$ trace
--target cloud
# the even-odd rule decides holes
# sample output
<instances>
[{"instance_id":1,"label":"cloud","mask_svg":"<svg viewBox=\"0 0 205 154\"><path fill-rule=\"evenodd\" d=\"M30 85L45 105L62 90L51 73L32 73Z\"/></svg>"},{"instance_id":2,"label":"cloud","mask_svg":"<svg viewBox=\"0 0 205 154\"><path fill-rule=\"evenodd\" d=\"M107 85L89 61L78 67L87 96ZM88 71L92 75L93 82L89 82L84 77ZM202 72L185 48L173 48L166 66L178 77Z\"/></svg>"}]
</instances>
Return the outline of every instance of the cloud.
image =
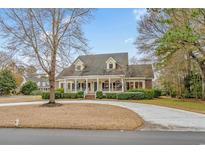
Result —
<instances>
[{"instance_id":1,"label":"cloud","mask_svg":"<svg viewBox=\"0 0 205 154\"><path fill-rule=\"evenodd\" d=\"M128 38L124 40L124 43L129 44L133 43L134 41L134 39L132 38Z\"/></svg>"},{"instance_id":2,"label":"cloud","mask_svg":"<svg viewBox=\"0 0 205 154\"><path fill-rule=\"evenodd\" d=\"M134 15L136 20L139 20L141 16L146 14L146 9L134 9L133 12Z\"/></svg>"}]
</instances>

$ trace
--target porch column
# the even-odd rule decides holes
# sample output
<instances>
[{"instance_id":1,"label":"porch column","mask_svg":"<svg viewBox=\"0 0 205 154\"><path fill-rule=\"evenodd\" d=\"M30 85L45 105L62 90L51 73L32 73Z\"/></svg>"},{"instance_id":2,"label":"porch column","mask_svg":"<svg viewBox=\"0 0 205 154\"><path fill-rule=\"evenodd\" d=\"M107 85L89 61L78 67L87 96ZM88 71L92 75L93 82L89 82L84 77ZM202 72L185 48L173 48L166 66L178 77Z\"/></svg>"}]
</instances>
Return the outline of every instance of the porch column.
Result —
<instances>
[{"instance_id":1,"label":"porch column","mask_svg":"<svg viewBox=\"0 0 205 154\"><path fill-rule=\"evenodd\" d=\"M88 79L86 79L86 95L88 92Z\"/></svg>"},{"instance_id":2,"label":"porch column","mask_svg":"<svg viewBox=\"0 0 205 154\"><path fill-rule=\"evenodd\" d=\"M82 82L80 82L80 91L82 91Z\"/></svg>"},{"instance_id":3,"label":"porch column","mask_svg":"<svg viewBox=\"0 0 205 154\"><path fill-rule=\"evenodd\" d=\"M97 91L99 91L99 78L97 78Z\"/></svg>"},{"instance_id":4,"label":"porch column","mask_svg":"<svg viewBox=\"0 0 205 154\"><path fill-rule=\"evenodd\" d=\"M110 91L110 86L111 80L109 76L109 78L109 93Z\"/></svg>"},{"instance_id":5,"label":"porch column","mask_svg":"<svg viewBox=\"0 0 205 154\"><path fill-rule=\"evenodd\" d=\"M123 78L121 78L122 90L123 93L124 91L124 82Z\"/></svg>"},{"instance_id":6,"label":"porch column","mask_svg":"<svg viewBox=\"0 0 205 154\"><path fill-rule=\"evenodd\" d=\"M67 92L67 83L65 79L64 82L64 92Z\"/></svg>"},{"instance_id":7,"label":"porch column","mask_svg":"<svg viewBox=\"0 0 205 154\"><path fill-rule=\"evenodd\" d=\"M75 92L77 92L77 79L75 79Z\"/></svg>"}]
</instances>

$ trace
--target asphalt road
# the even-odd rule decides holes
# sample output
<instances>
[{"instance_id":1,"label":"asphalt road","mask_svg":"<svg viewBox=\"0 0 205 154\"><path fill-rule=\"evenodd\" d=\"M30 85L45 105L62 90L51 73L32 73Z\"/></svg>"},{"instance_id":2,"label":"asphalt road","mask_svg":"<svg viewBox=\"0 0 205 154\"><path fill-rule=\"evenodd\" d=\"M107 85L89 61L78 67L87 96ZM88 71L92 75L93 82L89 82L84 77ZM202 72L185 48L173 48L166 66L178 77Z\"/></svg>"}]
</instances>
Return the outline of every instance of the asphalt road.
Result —
<instances>
[{"instance_id":1,"label":"asphalt road","mask_svg":"<svg viewBox=\"0 0 205 154\"><path fill-rule=\"evenodd\" d=\"M149 145L174 145L172 144L183 145L181 144L192 145L205 144L205 132L188 132L158 131L127 131L123 132L119 131L105 131L77 130L55 129L34 129L4 128L0 128L0 144L5 145L5 144L20 145L49 145L60 145L58 144L67 145L108 145Z\"/></svg>"}]
</instances>

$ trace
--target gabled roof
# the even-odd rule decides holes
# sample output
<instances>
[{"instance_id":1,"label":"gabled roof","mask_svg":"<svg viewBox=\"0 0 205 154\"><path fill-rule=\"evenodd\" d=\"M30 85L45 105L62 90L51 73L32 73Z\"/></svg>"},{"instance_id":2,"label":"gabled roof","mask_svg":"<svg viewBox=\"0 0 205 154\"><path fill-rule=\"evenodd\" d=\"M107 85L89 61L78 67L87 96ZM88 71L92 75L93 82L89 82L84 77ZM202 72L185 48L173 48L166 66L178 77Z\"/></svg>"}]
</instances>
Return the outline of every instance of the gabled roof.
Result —
<instances>
[{"instance_id":1,"label":"gabled roof","mask_svg":"<svg viewBox=\"0 0 205 154\"><path fill-rule=\"evenodd\" d=\"M128 68L126 75L126 77L141 77L150 78L154 78L154 74L153 72L152 65L150 64L139 64L135 65L129 65Z\"/></svg>"},{"instance_id":2,"label":"gabled roof","mask_svg":"<svg viewBox=\"0 0 205 154\"><path fill-rule=\"evenodd\" d=\"M109 54L103 54L89 55L85 55L79 56L76 60L80 59L83 63L85 67L82 71L75 71L74 64L75 62L69 67L65 69L58 75L57 79L61 78L64 76L78 76L97 75L118 75L125 74L126 69L128 64L128 53L113 53ZM107 70L106 67L106 62L111 56L116 62L116 69L114 70Z\"/></svg>"},{"instance_id":3,"label":"gabled roof","mask_svg":"<svg viewBox=\"0 0 205 154\"><path fill-rule=\"evenodd\" d=\"M70 67L64 69L57 77L57 79L62 79L67 76L80 76L99 75L124 75L127 77L137 77L154 78L153 70L152 69L152 65L148 64L136 65L128 65L128 53L112 53L110 54L105 54L87 55L79 56ZM116 62L116 69L110 70L107 69L106 64L107 66L106 62L111 56ZM77 60L80 59L83 63L85 67L82 71L75 71L75 66L74 64L76 60Z\"/></svg>"}]
</instances>

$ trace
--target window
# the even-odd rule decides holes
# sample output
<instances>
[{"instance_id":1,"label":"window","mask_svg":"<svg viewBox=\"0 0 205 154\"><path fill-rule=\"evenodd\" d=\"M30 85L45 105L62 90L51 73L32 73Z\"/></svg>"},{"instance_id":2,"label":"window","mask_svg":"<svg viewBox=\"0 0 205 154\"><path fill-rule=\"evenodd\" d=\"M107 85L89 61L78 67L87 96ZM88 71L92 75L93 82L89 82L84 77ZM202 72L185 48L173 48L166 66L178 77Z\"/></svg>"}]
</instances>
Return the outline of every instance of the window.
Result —
<instances>
[{"instance_id":1,"label":"window","mask_svg":"<svg viewBox=\"0 0 205 154\"><path fill-rule=\"evenodd\" d=\"M106 62L107 66L107 69L116 69L116 63L115 59L114 59L111 57L110 56Z\"/></svg>"},{"instance_id":2,"label":"window","mask_svg":"<svg viewBox=\"0 0 205 154\"><path fill-rule=\"evenodd\" d=\"M113 69L113 63L110 63L109 65L109 69Z\"/></svg>"},{"instance_id":3,"label":"window","mask_svg":"<svg viewBox=\"0 0 205 154\"><path fill-rule=\"evenodd\" d=\"M103 91L108 91L109 89L109 81L107 80L102 83L102 87Z\"/></svg>"},{"instance_id":4,"label":"window","mask_svg":"<svg viewBox=\"0 0 205 154\"><path fill-rule=\"evenodd\" d=\"M81 69L81 65L77 65L76 68L77 71L80 71Z\"/></svg>"},{"instance_id":5,"label":"window","mask_svg":"<svg viewBox=\"0 0 205 154\"><path fill-rule=\"evenodd\" d=\"M44 82L42 82L42 86L46 86L46 83Z\"/></svg>"},{"instance_id":6,"label":"window","mask_svg":"<svg viewBox=\"0 0 205 154\"><path fill-rule=\"evenodd\" d=\"M138 84L138 88L143 88L142 83L143 82L139 82Z\"/></svg>"},{"instance_id":7,"label":"window","mask_svg":"<svg viewBox=\"0 0 205 154\"><path fill-rule=\"evenodd\" d=\"M116 91L121 91L122 87L121 81L117 80L118 81L113 82L113 90Z\"/></svg>"},{"instance_id":8,"label":"window","mask_svg":"<svg viewBox=\"0 0 205 154\"><path fill-rule=\"evenodd\" d=\"M64 88L64 83L61 83L60 86L60 88Z\"/></svg>"},{"instance_id":9,"label":"window","mask_svg":"<svg viewBox=\"0 0 205 154\"><path fill-rule=\"evenodd\" d=\"M71 87L71 83L68 83L67 86L67 87L69 91Z\"/></svg>"}]
</instances>

